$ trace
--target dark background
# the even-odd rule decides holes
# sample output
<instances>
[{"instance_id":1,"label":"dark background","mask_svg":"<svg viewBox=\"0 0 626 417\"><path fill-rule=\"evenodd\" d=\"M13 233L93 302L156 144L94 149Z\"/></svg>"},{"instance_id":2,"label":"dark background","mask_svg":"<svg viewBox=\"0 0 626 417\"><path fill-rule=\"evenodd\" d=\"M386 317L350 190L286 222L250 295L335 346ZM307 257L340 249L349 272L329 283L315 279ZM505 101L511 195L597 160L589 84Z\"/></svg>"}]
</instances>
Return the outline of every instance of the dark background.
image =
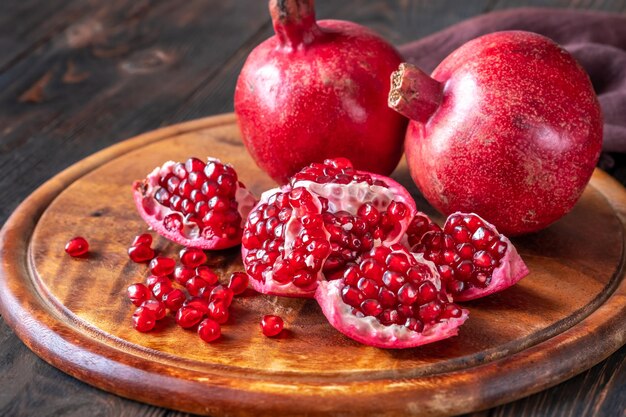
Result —
<instances>
[{"instance_id":1,"label":"dark background","mask_svg":"<svg viewBox=\"0 0 626 417\"><path fill-rule=\"evenodd\" d=\"M232 95L237 74L249 51L272 33L265 0L0 0L0 202L0 220L1 224L25 197L50 177L88 155L119 141L161 126L232 110ZM137 403L97 390L66 375L45 363L27 349L0 319L0 416L180 416L184 414ZM544 6L626 12L626 0L542 0L528 1L506 0L365 0L353 1L317 0L317 17L352 20L375 29L393 43L399 44L422 37L469 17L492 11L519 6ZM626 405L625 347L590 370L547 391L471 416L622 416Z\"/></svg>"}]
</instances>

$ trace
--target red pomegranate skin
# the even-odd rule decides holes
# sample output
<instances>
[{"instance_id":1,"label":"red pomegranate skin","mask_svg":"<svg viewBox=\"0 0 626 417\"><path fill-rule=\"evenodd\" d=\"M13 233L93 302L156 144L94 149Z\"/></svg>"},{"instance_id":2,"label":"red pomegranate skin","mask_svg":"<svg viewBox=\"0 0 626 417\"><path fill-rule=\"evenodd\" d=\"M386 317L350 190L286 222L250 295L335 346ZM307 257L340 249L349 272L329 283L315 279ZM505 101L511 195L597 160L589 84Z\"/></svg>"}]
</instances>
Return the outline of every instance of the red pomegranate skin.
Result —
<instances>
[{"instance_id":1,"label":"red pomegranate skin","mask_svg":"<svg viewBox=\"0 0 626 417\"><path fill-rule=\"evenodd\" d=\"M387 175L396 167L402 154L402 147L407 120L387 107L386 102L390 75L401 61L401 56L393 47L370 30L351 22L332 20L315 21L311 0L286 0L287 7L300 8L294 22L283 22L276 16L278 5L270 0L270 9L274 16L274 28L279 34L268 39L253 50L239 75L234 98L235 110L245 146L259 167L280 183L285 183L289 177L306 165L329 158L348 157L357 169Z\"/></svg>"},{"instance_id":2,"label":"red pomegranate skin","mask_svg":"<svg viewBox=\"0 0 626 417\"><path fill-rule=\"evenodd\" d=\"M591 176L599 156L602 140L602 116L597 99L587 74L568 52L549 39L533 33L511 31L489 34L469 42L452 53L436 68L431 76L443 85L443 96L440 106L425 123L410 121L405 140L405 150L412 177L428 201L436 208L447 215L457 211L475 212L496 226L499 231L507 235L519 235L543 229L570 211L582 193Z\"/></svg>"}]
</instances>

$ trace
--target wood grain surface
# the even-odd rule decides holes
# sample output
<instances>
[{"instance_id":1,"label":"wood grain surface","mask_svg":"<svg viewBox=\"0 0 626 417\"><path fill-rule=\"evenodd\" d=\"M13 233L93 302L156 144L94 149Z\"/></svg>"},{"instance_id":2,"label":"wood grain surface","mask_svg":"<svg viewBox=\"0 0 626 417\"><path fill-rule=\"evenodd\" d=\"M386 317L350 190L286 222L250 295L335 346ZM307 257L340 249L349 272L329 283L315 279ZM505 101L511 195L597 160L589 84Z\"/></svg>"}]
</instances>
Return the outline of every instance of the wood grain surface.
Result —
<instances>
[{"instance_id":1,"label":"wood grain surface","mask_svg":"<svg viewBox=\"0 0 626 417\"><path fill-rule=\"evenodd\" d=\"M255 166L244 149L232 114L166 127L97 153L48 181L19 206L0 233L0 306L7 321L31 350L58 368L82 380L119 395L175 409L218 416L326 415L445 415L482 409L539 391L588 368L617 350L626 341L626 283L624 279L624 223L626 219L626 190L604 173L597 172L573 212L541 233L513 240L532 273L508 291L466 304L471 318L456 338L419 348L394 351L367 347L342 336L327 323L314 301L263 296L252 292L234 301L231 321L225 325L219 343L205 344L191 331L180 329L169 316L150 334L135 332L130 324L133 307L125 297L125 287L150 275L145 264L134 264L125 251L135 235L146 231L129 194L129 185L166 159L184 160L190 155L211 155L236 166L240 178L257 195L275 184ZM224 280L231 272L243 269L238 248L210 253L208 263ZM278 340L263 337L257 324L264 313L282 315L288 328ZM85 258L71 258L61 250L65 242L77 234L90 240L90 255ZM175 258L179 247L159 237L154 246L163 254ZM414 188L404 162L392 176L408 188ZM421 211L433 211L416 194Z\"/></svg>"},{"instance_id":2,"label":"wood grain surface","mask_svg":"<svg viewBox=\"0 0 626 417\"><path fill-rule=\"evenodd\" d=\"M160 126L232 110L232 93L237 72L250 49L270 34L271 29L263 1L99 0L5 0L0 3L0 174L0 218L3 222L22 200L46 180L64 168L92 153L123 139ZM156 416L185 414L129 401L90 387L48 365L32 354L0 319L0 415ZM625 0L453 0L425 1L361 0L348 3L318 0L318 16L349 19L372 27L397 44L418 38L466 18L493 10L523 5L561 7L625 12ZM473 415L478 416L502 416L621 415L626 407L626 370L624 365L625 347L599 365L551 389L515 402ZM623 174L625 164L623 160L613 172Z\"/></svg>"}]
</instances>

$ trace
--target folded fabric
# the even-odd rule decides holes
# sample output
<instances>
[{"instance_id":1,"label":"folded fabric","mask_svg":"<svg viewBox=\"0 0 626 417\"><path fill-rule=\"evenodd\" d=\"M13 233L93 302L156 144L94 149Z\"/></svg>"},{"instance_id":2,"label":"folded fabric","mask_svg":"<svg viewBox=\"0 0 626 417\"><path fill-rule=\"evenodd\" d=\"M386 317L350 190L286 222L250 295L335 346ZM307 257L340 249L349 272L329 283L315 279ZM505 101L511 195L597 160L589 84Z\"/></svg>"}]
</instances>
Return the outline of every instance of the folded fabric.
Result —
<instances>
[{"instance_id":1,"label":"folded fabric","mask_svg":"<svg viewBox=\"0 0 626 417\"><path fill-rule=\"evenodd\" d=\"M523 30L535 32L553 39L573 54L589 74L602 108L604 120L604 136L603 151L626 153L626 16L622 15L596 12L532 8L523 8L491 13L467 20L424 38L402 46L400 50L407 60L427 72L431 71L451 52L469 40L490 32L506 30ZM605 156L604 165L612 163Z\"/></svg>"}]
</instances>

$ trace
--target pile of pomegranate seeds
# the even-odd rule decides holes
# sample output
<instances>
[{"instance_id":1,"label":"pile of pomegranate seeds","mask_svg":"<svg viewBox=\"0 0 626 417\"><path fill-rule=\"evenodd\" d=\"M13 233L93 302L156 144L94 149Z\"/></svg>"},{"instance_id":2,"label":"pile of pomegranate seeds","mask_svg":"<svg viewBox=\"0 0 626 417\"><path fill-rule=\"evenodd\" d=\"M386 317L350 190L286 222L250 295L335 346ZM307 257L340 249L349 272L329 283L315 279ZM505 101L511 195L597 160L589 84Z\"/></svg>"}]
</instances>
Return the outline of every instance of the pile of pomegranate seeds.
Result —
<instances>
[{"instance_id":1,"label":"pile of pomegranate seeds","mask_svg":"<svg viewBox=\"0 0 626 417\"><path fill-rule=\"evenodd\" d=\"M66 243L65 248L65 252L69 254L70 256L75 257L79 257L85 255L88 251L89 245L86 239L82 237L78 236L73 238Z\"/></svg>"},{"instance_id":2,"label":"pile of pomegranate seeds","mask_svg":"<svg viewBox=\"0 0 626 417\"><path fill-rule=\"evenodd\" d=\"M133 316L133 327L140 332L147 332L154 329L158 321L166 317L168 311L174 316L177 324L184 329L190 329L198 326L198 336L206 342L213 342L221 336L221 326L229 320L229 308L235 295L240 295L246 290L248 283L248 275L242 272L236 272L230 275L227 286L219 284L219 276L206 265L207 257L203 250L196 248L183 248L179 254L180 266L175 259L159 255L150 259L149 268L151 274L147 278L145 283L136 283L129 286L127 292L132 303L138 307ZM153 240L148 233L135 238L130 249L144 246L149 247Z\"/></svg>"}]
</instances>

